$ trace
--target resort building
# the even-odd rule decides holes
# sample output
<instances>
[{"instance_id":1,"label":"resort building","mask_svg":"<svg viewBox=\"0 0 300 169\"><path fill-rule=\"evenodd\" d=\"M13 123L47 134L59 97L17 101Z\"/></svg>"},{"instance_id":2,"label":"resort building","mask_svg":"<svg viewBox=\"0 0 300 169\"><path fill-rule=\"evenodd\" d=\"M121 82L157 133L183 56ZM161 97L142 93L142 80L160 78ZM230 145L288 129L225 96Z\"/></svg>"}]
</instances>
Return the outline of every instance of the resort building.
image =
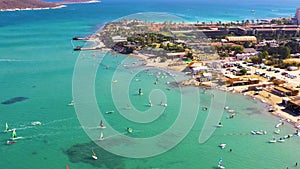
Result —
<instances>
[{"instance_id":1,"label":"resort building","mask_svg":"<svg viewBox=\"0 0 300 169\"><path fill-rule=\"evenodd\" d=\"M112 39L114 43L121 42L126 42L127 41L127 37L115 36L113 37L112 38Z\"/></svg>"},{"instance_id":2,"label":"resort building","mask_svg":"<svg viewBox=\"0 0 300 169\"><path fill-rule=\"evenodd\" d=\"M286 108L289 112L290 110L293 115L300 115L300 98L298 95L297 97L293 97L289 100L287 100L286 107Z\"/></svg>"},{"instance_id":3,"label":"resort building","mask_svg":"<svg viewBox=\"0 0 300 169\"><path fill-rule=\"evenodd\" d=\"M253 57L258 55L258 52L253 48L245 48L243 53L239 54L240 53L236 54L236 59L239 60L247 60Z\"/></svg>"},{"instance_id":4,"label":"resort building","mask_svg":"<svg viewBox=\"0 0 300 169\"><path fill-rule=\"evenodd\" d=\"M299 92L299 90L293 89L287 87L281 86L276 86L274 87L272 92L280 96L297 96Z\"/></svg>"},{"instance_id":5,"label":"resort building","mask_svg":"<svg viewBox=\"0 0 300 169\"><path fill-rule=\"evenodd\" d=\"M256 44L257 42L257 38L254 36L229 36L225 38L228 40L226 41L233 42L250 42Z\"/></svg>"}]
</instances>

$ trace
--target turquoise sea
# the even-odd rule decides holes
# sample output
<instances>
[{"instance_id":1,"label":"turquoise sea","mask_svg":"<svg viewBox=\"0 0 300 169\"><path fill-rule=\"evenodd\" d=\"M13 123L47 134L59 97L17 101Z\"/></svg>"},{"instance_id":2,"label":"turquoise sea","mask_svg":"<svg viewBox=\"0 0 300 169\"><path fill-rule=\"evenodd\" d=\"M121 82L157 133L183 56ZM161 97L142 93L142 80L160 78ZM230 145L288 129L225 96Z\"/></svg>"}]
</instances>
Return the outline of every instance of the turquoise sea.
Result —
<instances>
[{"instance_id":1,"label":"turquoise sea","mask_svg":"<svg viewBox=\"0 0 300 169\"><path fill-rule=\"evenodd\" d=\"M135 13L150 12L161 12L181 17L187 21L233 21L247 19L261 19L277 17L289 17L293 15L300 2L295 0L282 1L278 0L251 0L207 1L151 0L138 1L104 0L100 3L70 5L66 8L53 10L0 12L0 102L19 97L25 97L25 100L11 104L0 104L0 130L5 130L5 122L9 124L10 128L16 128L19 139L15 145L6 145L6 141L11 137L11 133L0 132L0 168L41 169L65 168L67 163L71 169L115 168L122 169L144 168L169 169L189 168L194 169L216 169L221 157L226 168L235 169L245 168L250 169L274 169L295 168L295 162L300 163L298 147L300 143L299 137L292 137L284 143L267 143L273 136L277 138L294 133L295 128L286 122L281 128L280 136L272 133L280 119L270 115L264 104L241 95L226 93L220 91L197 89L190 87L179 89L172 82L178 78L188 78L183 74L150 68L148 70L141 66L142 62L137 58L90 52L72 52L71 37L92 34L107 22ZM211 112L212 96L227 96L220 102L236 111L237 115L232 119L227 119L228 113L224 110L221 120L224 126L216 129L205 143L199 143L199 137L207 118ZM151 146L139 147L121 136L132 138L150 138L168 131L171 126L176 129L165 138L156 139L156 147L167 152L153 156L142 158L129 158L116 155L97 146L93 141L99 138L101 130L104 134L104 140L95 142L130 156L143 151L156 152ZM250 130L267 130L267 135L251 135ZM144 122L129 120L135 110ZM168 150L170 144L178 138L182 138L179 144ZM150 121L142 118L156 113L161 112ZM107 129L97 129L101 118ZM90 104L95 102L102 113L95 114L95 106ZM82 105L68 106L69 101L74 100ZM91 157L92 151L96 152L99 159L94 161ZM42 121L42 126L31 126L34 121ZM177 128L174 124L179 120L184 126ZM126 127L134 128L131 134L126 133ZM142 96L137 95L139 87L144 91ZM167 107L160 106L161 101L169 103ZM156 75L160 76L159 83L155 85ZM95 90L93 99L88 98L93 90ZM209 106L209 111L202 110L202 106ZM225 142L227 146L223 149L218 146ZM148 107L149 99L154 106ZM78 69L82 79L77 78ZM196 108L197 116L191 114ZM115 111L110 114L104 113L111 110ZM191 126L190 132L183 132ZM94 78L93 84L87 81ZM72 98L74 94L81 97ZM121 87L128 85L125 90ZM184 106L184 111L180 112Z\"/></svg>"}]
</instances>

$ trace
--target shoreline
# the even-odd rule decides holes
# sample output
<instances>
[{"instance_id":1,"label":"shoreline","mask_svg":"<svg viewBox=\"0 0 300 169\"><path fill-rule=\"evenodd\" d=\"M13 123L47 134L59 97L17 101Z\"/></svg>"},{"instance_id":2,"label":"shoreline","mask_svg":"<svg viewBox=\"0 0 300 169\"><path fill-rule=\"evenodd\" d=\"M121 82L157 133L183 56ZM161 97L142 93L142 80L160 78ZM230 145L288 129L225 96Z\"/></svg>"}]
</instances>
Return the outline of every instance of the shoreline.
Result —
<instances>
[{"instance_id":1,"label":"shoreline","mask_svg":"<svg viewBox=\"0 0 300 169\"><path fill-rule=\"evenodd\" d=\"M90 0L90 1L76 2L63 2L65 1L61 2L57 2L60 4L83 4L87 3L85 4L92 3L98 3L102 1L99 0Z\"/></svg>"},{"instance_id":2,"label":"shoreline","mask_svg":"<svg viewBox=\"0 0 300 169\"><path fill-rule=\"evenodd\" d=\"M192 85L198 87L203 87L214 86L216 89L228 92L235 94L240 94L246 97L248 97L254 100L260 101L261 103L266 105L269 109L273 109L275 111L271 112L267 112L274 116L280 118L280 120L284 120L292 125L296 128L300 125L300 117L298 116L294 116L282 110L283 108L284 107L277 105L281 103L281 97L278 96L266 90L261 91L258 95L254 95L255 91L249 91L243 92L244 89L248 87L245 86L241 87L228 87L225 85L220 86L216 85L212 82L203 83L199 82L192 78L188 78L190 79L181 82L182 87L183 86L190 86ZM169 66L169 63L173 63L174 62L170 59L166 59L168 60L165 62L153 62L154 58L153 59L149 61L150 57L139 53L137 54L132 54L127 56L131 56L143 59L146 63L145 66L150 67L160 68L181 72L186 68L187 64L175 67ZM159 57L155 58L156 59L161 57Z\"/></svg>"},{"instance_id":3,"label":"shoreline","mask_svg":"<svg viewBox=\"0 0 300 169\"><path fill-rule=\"evenodd\" d=\"M279 118L281 121L285 121L289 123L295 127L296 129L300 124L300 120L299 122L300 116L294 116L283 110L285 108L284 107L279 105L281 102L281 97L278 96L266 90L266 89L259 92L259 94L255 95L255 91L248 91L244 92L241 90L242 88L239 89L238 87L230 87L220 86L219 90L224 90L228 92L230 92L234 94L241 94L254 100L256 100L267 106L268 108L274 110L271 112L269 111L267 112L274 116Z\"/></svg>"},{"instance_id":4,"label":"shoreline","mask_svg":"<svg viewBox=\"0 0 300 169\"><path fill-rule=\"evenodd\" d=\"M20 11L24 11L39 10L46 10L59 9L67 7L66 5L59 5L57 6L51 7L35 8L20 8L4 9L0 9L0 12L9 12Z\"/></svg>"}]
</instances>

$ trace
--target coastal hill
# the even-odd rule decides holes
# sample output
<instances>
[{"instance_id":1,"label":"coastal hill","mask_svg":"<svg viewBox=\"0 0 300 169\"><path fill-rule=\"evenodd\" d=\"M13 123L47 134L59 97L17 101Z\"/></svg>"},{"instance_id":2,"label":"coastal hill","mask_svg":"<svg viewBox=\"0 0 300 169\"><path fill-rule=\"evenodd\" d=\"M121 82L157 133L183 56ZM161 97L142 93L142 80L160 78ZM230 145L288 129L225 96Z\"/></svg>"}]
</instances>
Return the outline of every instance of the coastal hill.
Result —
<instances>
[{"instance_id":1,"label":"coastal hill","mask_svg":"<svg viewBox=\"0 0 300 169\"><path fill-rule=\"evenodd\" d=\"M45 2L41 0L0 0L0 10L15 10L20 9L20 10L24 9L41 8L57 8L62 7L63 4L71 4L80 3L84 3L101 2L98 0L63 0L59 2Z\"/></svg>"},{"instance_id":2,"label":"coastal hill","mask_svg":"<svg viewBox=\"0 0 300 169\"><path fill-rule=\"evenodd\" d=\"M47 2L44 2L40 0L0 0L0 9L4 10L9 9L13 9L20 8L18 9L33 8L39 8L56 7L60 5L56 3Z\"/></svg>"},{"instance_id":3,"label":"coastal hill","mask_svg":"<svg viewBox=\"0 0 300 169\"><path fill-rule=\"evenodd\" d=\"M99 0L62 0L62 1L58 3L62 4L66 4L81 3L87 3L100 2Z\"/></svg>"}]
</instances>

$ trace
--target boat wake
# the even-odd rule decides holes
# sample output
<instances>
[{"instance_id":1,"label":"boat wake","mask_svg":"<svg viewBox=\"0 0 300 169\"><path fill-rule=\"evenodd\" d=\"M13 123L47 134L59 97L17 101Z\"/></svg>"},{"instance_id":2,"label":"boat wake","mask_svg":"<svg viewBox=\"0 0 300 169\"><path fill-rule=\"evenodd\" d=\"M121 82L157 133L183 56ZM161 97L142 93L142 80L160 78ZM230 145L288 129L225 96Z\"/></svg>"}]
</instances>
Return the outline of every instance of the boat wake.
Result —
<instances>
[{"instance_id":1,"label":"boat wake","mask_svg":"<svg viewBox=\"0 0 300 169\"><path fill-rule=\"evenodd\" d=\"M74 119L72 116L71 118L59 119L48 122L43 124L44 125L48 125L62 122L68 121Z\"/></svg>"}]
</instances>

